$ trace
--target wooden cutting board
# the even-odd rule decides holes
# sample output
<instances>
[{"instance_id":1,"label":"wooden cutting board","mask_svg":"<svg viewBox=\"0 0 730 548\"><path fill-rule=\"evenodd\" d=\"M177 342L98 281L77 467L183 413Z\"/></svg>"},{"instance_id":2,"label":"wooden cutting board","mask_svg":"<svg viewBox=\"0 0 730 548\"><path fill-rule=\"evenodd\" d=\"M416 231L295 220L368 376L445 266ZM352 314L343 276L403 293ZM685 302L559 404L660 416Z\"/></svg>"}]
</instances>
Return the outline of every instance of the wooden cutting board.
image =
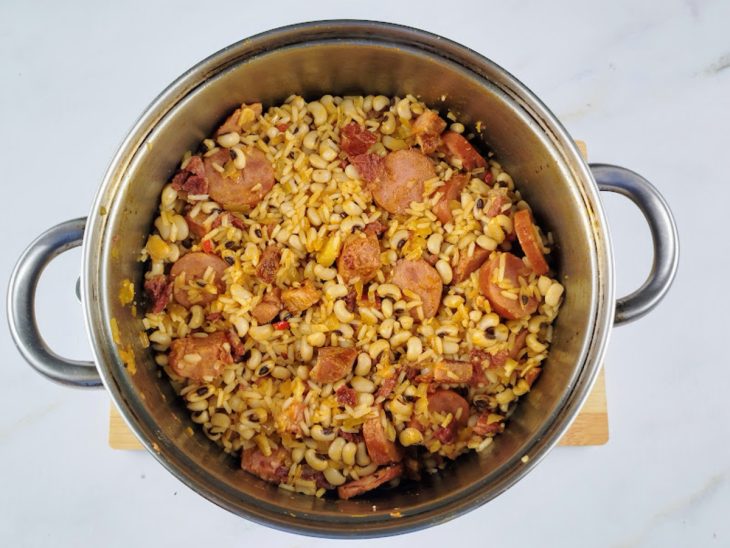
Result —
<instances>
[{"instance_id":1,"label":"wooden cutting board","mask_svg":"<svg viewBox=\"0 0 730 548\"><path fill-rule=\"evenodd\" d=\"M573 423L561 440L559 445L568 446L579 446L602 445L606 443L609 437L606 393L605 388L605 374L602 368L590 395ZM136 450L144 448L127 426L115 408L112 404L109 425L109 444L111 448L123 450ZM585 143L578 141L576 143L583 156L587 158Z\"/></svg>"}]
</instances>

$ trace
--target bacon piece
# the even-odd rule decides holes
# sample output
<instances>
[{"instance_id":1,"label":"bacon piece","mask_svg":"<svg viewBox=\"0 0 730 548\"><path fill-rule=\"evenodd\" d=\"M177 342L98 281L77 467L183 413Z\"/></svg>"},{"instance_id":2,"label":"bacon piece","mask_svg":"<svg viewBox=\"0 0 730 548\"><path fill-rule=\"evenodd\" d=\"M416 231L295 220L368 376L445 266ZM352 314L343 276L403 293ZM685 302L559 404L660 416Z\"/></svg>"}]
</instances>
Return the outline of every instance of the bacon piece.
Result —
<instances>
[{"instance_id":1,"label":"bacon piece","mask_svg":"<svg viewBox=\"0 0 730 548\"><path fill-rule=\"evenodd\" d=\"M488 421L489 413L484 413L479 416L473 429L473 433L482 436L499 433L504 430L504 424L500 421L489 423Z\"/></svg>"},{"instance_id":2,"label":"bacon piece","mask_svg":"<svg viewBox=\"0 0 730 548\"><path fill-rule=\"evenodd\" d=\"M372 463L379 465L383 465L395 462L399 462L402 458L402 453L399 447L393 442L389 440L381 422L382 410L378 408L379 415L366 421L362 427L362 432L368 453Z\"/></svg>"},{"instance_id":3,"label":"bacon piece","mask_svg":"<svg viewBox=\"0 0 730 548\"><path fill-rule=\"evenodd\" d=\"M403 290L409 290L418 295L422 302L423 314L425 318L431 318L435 316L440 305L443 287L443 282L436 269L422 259L416 260L408 260L404 259L397 262L393 272L392 283L396 285ZM414 314L417 307L412 309Z\"/></svg>"},{"instance_id":4,"label":"bacon piece","mask_svg":"<svg viewBox=\"0 0 730 548\"><path fill-rule=\"evenodd\" d=\"M162 275L158 275L146 280L144 284L144 288L152 305L151 312L158 313L162 311L170 301L172 294L172 284L168 281L166 276Z\"/></svg>"},{"instance_id":5,"label":"bacon piece","mask_svg":"<svg viewBox=\"0 0 730 548\"><path fill-rule=\"evenodd\" d=\"M534 367L525 374L524 378L530 387L532 387L532 385L541 373L542 369L539 367Z\"/></svg>"},{"instance_id":6,"label":"bacon piece","mask_svg":"<svg viewBox=\"0 0 730 548\"><path fill-rule=\"evenodd\" d=\"M378 470L371 475L347 483L338 487L338 495L341 499L346 500L372 490L392 480L401 476L403 472L403 468L402 464L395 464Z\"/></svg>"},{"instance_id":7,"label":"bacon piece","mask_svg":"<svg viewBox=\"0 0 730 548\"><path fill-rule=\"evenodd\" d=\"M433 210L434 213L442 224L453 222L452 206L452 202L458 202L460 194L469 181L468 175L460 174L455 174L437 191L443 193Z\"/></svg>"},{"instance_id":8,"label":"bacon piece","mask_svg":"<svg viewBox=\"0 0 730 548\"><path fill-rule=\"evenodd\" d=\"M222 148L204 159L205 169L205 175L208 182L208 192L211 198L220 204L226 209L233 211L240 211L256 206L273 187L275 180L273 167L264 153L255 148L245 152L246 165L243 170L237 169L233 163L228 149ZM222 173L216 168L223 168Z\"/></svg>"},{"instance_id":9,"label":"bacon piece","mask_svg":"<svg viewBox=\"0 0 730 548\"><path fill-rule=\"evenodd\" d=\"M237 333L233 329L229 329L226 333L227 339L230 345L231 349L231 353L234 360L238 361L245 355L246 351L245 347Z\"/></svg>"},{"instance_id":10,"label":"bacon piece","mask_svg":"<svg viewBox=\"0 0 730 548\"><path fill-rule=\"evenodd\" d=\"M385 165L384 158L374 153L367 153L349 158L351 164L354 165L361 179L369 185L375 183L383 178L385 173Z\"/></svg>"},{"instance_id":11,"label":"bacon piece","mask_svg":"<svg viewBox=\"0 0 730 548\"><path fill-rule=\"evenodd\" d=\"M493 309L502 317L513 320L523 318L530 315L537 309L538 301L536 297L518 294L516 299L507 298L502 292L514 288L520 288L519 278L528 279L532 271L524 262L511 253L494 253L488 261L479 270L479 284L481 291L489 301ZM497 279L502 258L504 258L504 275L501 281Z\"/></svg>"},{"instance_id":12,"label":"bacon piece","mask_svg":"<svg viewBox=\"0 0 730 548\"><path fill-rule=\"evenodd\" d=\"M233 132L240 132L249 128L255 120L263 113L262 103L253 103L251 104L243 104L232 113L216 131L216 135L220 135ZM247 112L243 113L244 110L248 110Z\"/></svg>"},{"instance_id":13,"label":"bacon piece","mask_svg":"<svg viewBox=\"0 0 730 548\"><path fill-rule=\"evenodd\" d=\"M367 282L374 278L381 265L380 254L380 246L377 236L373 233L357 233L351 235L344 241L340 255L337 260L337 268L345 283L349 283L352 280L356 279L362 282Z\"/></svg>"},{"instance_id":14,"label":"bacon piece","mask_svg":"<svg viewBox=\"0 0 730 548\"><path fill-rule=\"evenodd\" d=\"M381 397L386 398L392 393L397 383L397 378L394 374L394 376L384 380L376 392L374 397L378 398Z\"/></svg>"},{"instance_id":15,"label":"bacon piece","mask_svg":"<svg viewBox=\"0 0 730 548\"><path fill-rule=\"evenodd\" d=\"M242 450L241 468L246 471L266 481L278 484L287 478L288 474L288 467L286 464L288 455L286 450L280 446L267 457L256 447Z\"/></svg>"},{"instance_id":16,"label":"bacon piece","mask_svg":"<svg viewBox=\"0 0 730 548\"><path fill-rule=\"evenodd\" d=\"M295 315L300 313L314 305L320 299L320 291L315 288L311 280L306 280L303 285L298 288L294 288L288 289L282 292L282 299L286 308L291 314Z\"/></svg>"},{"instance_id":17,"label":"bacon piece","mask_svg":"<svg viewBox=\"0 0 730 548\"><path fill-rule=\"evenodd\" d=\"M459 283L467 279L471 274L482 266L482 265L488 258L491 253L491 251L479 247L475 247L473 254L469 257L465 252L461 254L457 263L453 268L453 283Z\"/></svg>"},{"instance_id":18,"label":"bacon piece","mask_svg":"<svg viewBox=\"0 0 730 548\"><path fill-rule=\"evenodd\" d=\"M189 229L189 232L195 236L199 239L201 239L207 234L208 230L205 226L204 223L208 216L201 211L197 213L194 217L190 215L190 210L187 211L184 217Z\"/></svg>"},{"instance_id":19,"label":"bacon piece","mask_svg":"<svg viewBox=\"0 0 730 548\"><path fill-rule=\"evenodd\" d=\"M513 343L513 345L509 352L509 357L516 360L524 347L526 342L526 338L528 333L527 329L523 329L516 334Z\"/></svg>"},{"instance_id":20,"label":"bacon piece","mask_svg":"<svg viewBox=\"0 0 730 548\"><path fill-rule=\"evenodd\" d=\"M394 214L404 214L412 202L423 202L424 182L436 176L433 163L428 157L416 150L406 149L389 153L384 160L384 175L372 185L373 198L378 205L387 211Z\"/></svg>"},{"instance_id":21,"label":"bacon piece","mask_svg":"<svg viewBox=\"0 0 730 548\"><path fill-rule=\"evenodd\" d=\"M257 276L265 283L272 283L275 279L279 267L281 256L281 250L279 246L271 243L262 253L259 264L257 267L256 272Z\"/></svg>"},{"instance_id":22,"label":"bacon piece","mask_svg":"<svg viewBox=\"0 0 730 548\"><path fill-rule=\"evenodd\" d=\"M457 427L457 423L452 420L449 424L444 427L439 425L434 431L434 437L439 440L442 444L447 445L453 443L456 438Z\"/></svg>"},{"instance_id":23,"label":"bacon piece","mask_svg":"<svg viewBox=\"0 0 730 548\"><path fill-rule=\"evenodd\" d=\"M345 385L341 385L335 392L336 398L339 404L343 405L355 406L357 402L357 392L352 388Z\"/></svg>"},{"instance_id":24,"label":"bacon piece","mask_svg":"<svg viewBox=\"0 0 730 548\"><path fill-rule=\"evenodd\" d=\"M323 384L336 382L349 374L352 369L353 365L358 353L356 349L352 348L336 347L323 347L318 350L316 362L310 373L310 378L316 382Z\"/></svg>"},{"instance_id":25,"label":"bacon piece","mask_svg":"<svg viewBox=\"0 0 730 548\"><path fill-rule=\"evenodd\" d=\"M260 302L252 309L251 314L260 325L271 322L281 311L283 306L279 293L280 290L276 289L272 292L265 294Z\"/></svg>"},{"instance_id":26,"label":"bacon piece","mask_svg":"<svg viewBox=\"0 0 730 548\"><path fill-rule=\"evenodd\" d=\"M177 375L199 381L209 377L217 377L221 373L224 366L233 362L230 351L225 347L224 342L230 344L225 332L219 331L205 337L191 336L173 340L171 344L169 356L169 364L171 368Z\"/></svg>"},{"instance_id":27,"label":"bacon piece","mask_svg":"<svg viewBox=\"0 0 730 548\"><path fill-rule=\"evenodd\" d=\"M433 374L435 382L443 384L463 384L469 382L473 375L473 367L471 363L454 360L443 360L434 364Z\"/></svg>"},{"instance_id":28,"label":"bacon piece","mask_svg":"<svg viewBox=\"0 0 730 548\"><path fill-rule=\"evenodd\" d=\"M446 122L435 112L431 110L427 110L417 117L412 126L412 131L416 137L417 142L424 154L431 154L436 151L440 143L440 136L446 127Z\"/></svg>"},{"instance_id":29,"label":"bacon piece","mask_svg":"<svg viewBox=\"0 0 730 548\"><path fill-rule=\"evenodd\" d=\"M356 122L351 122L340 129L340 149L345 152L350 159L357 156L367 153L368 149L377 141L377 136Z\"/></svg>"},{"instance_id":30,"label":"bacon piece","mask_svg":"<svg viewBox=\"0 0 730 548\"><path fill-rule=\"evenodd\" d=\"M520 210L514 214L513 220L515 232L527 259L534 272L538 275L543 275L547 273L549 269L540 245L538 241L539 237L531 216L529 210Z\"/></svg>"},{"instance_id":31,"label":"bacon piece","mask_svg":"<svg viewBox=\"0 0 730 548\"><path fill-rule=\"evenodd\" d=\"M350 312L354 312L356 306L357 298L357 293L355 288L351 287L348 292L344 299L346 307Z\"/></svg>"},{"instance_id":32,"label":"bacon piece","mask_svg":"<svg viewBox=\"0 0 730 548\"><path fill-rule=\"evenodd\" d=\"M479 168L484 168L487 164L485 160L467 140L461 135L451 131L446 131L441 137L442 144L447 156L451 161L458 160L462 168L469 171Z\"/></svg>"},{"instance_id":33,"label":"bacon piece","mask_svg":"<svg viewBox=\"0 0 730 548\"><path fill-rule=\"evenodd\" d=\"M363 441L363 437L361 433L357 432L348 432L340 429L338 435L347 441L357 444Z\"/></svg>"},{"instance_id":34,"label":"bacon piece","mask_svg":"<svg viewBox=\"0 0 730 548\"><path fill-rule=\"evenodd\" d=\"M245 224L243 220L239 217L231 213L228 212L218 215L211 225L211 229L216 228L222 225L225 218L229 225L238 228L242 230L245 229Z\"/></svg>"},{"instance_id":35,"label":"bacon piece","mask_svg":"<svg viewBox=\"0 0 730 548\"><path fill-rule=\"evenodd\" d=\"M187 308L195 304L205 305L216 299L218 294L224 293L226 285L222 278L224 272L229 265L217 255L201 252L193 252L185 255L177 260L173 265L170 271L170 275L174 281L180 275L185 275L185 285L192 285L196 282L202 280L209 267L213 272L213 283L218 293L211 293L201 287L197 295L191 296L186 288L178 286L173 283L173 294L176 302Z\"/></svg>"}]
</instances>

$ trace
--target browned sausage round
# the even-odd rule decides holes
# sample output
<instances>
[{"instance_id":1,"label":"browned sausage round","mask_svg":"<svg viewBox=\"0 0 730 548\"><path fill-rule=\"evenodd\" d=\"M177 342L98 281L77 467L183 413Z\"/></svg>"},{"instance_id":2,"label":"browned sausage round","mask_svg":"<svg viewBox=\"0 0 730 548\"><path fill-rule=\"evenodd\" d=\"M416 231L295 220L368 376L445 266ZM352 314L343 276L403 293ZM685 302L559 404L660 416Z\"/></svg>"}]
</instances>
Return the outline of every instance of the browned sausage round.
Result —
<instances>
[{"instance_id":1,"label":"browned sausage round","mask_svg":"<svg viewBox=\"0 0 730 548\"><path fill-rule=\"evenodd\" d=\"M463 189L470 180L465 174L455 174L437 191L442 193L442 196L434 208L433 211L441 223L445 224L453 221L453 217L451 209L451 201L459 201L459 197Z\"/></svg>"},{"instance_id":2,"label":"browned sausage round","mask_svg":"<svg viewBox=\"0 0 730 548\"><path fill-rule=\"evenodd\" d=\"M415 150L400 150L388 154L384 161L384 173L380 180L374 182L372 193L377 204L390 213L399 214L405 213L412 202L423 202L424 181L435 177L435 172L433 164L429 158Z\"/></svg>"},{"instance_id":3,"label":"browned sausage round","mask_svg":"<svg viewBox=\"0 0 730 548\"><path fill-rule=\"evenodd\" d=\"M176 302L187 308L195 304L205 305L216 299L217 295L225 291L225 283L222 278L224 272L229 265L217 255L200 252L193 252L185 255L173 264L170 273L173 279L183 274L185 275L185 285L191 285L198 280L202 280L208 268L213 268L213 284L217 289L217 293L212 293L201 287L193 296L186 288L174 284L174 290L173 294Z\"/></svg>"},{"instance_id":4,"label":"browned sausage round","mask_svg":"<svg viewBox=\"0 0 730 548\"><path fill-rule=\"evenodd\" d=\"M360 282L367 282L374 278L381 265L379 241L375 233L370 232L366 234L362 233L350 235L345 241L337 261L337 266L338 272L346 283L358 278Z\"/></svg>"},{"instance_id":5,"label":"browned sausage round","mask_svg":"<svg viewBox=\"0 0 730 548\"><path fill-rule=\"evenodd\" d=\"M434 267L424 260L399 260L394 269L392 283L404 290L410 290L421 298L424 318L430 318L435 316L440 304L443 287L442 279Z\"/></svg>"},{"instance_id":6,"label":"browned sausage round","mask_svg":"<svg viewBox=\"0 0 730 548\"><path fill-rule=\"evenodd\" d=\"M451 131L447 131L441 137L442 143L449 158L459 160L463 168L470 171L482 167L486 167L487 164L485 160L467 140L461 135Z\"/></svg>"},{"instance_id":7,"label":"browned sausage round","mask_svg":"<svg viewBox=\"0 0 730 548\"><path fill-rule=\"evenodd\" d=\"M534 223L528 210L520 210L514 214L514 229L520 244L529 262L536 274L543 275L547 273L549 269L541 248L538 242L538 237Z\"/></svg>"},{"instance_id":8,"label":"browned sausage round","mask_svg":"<svg viewBox=\"0 0 730 548\"><path fill-rule=\"evenodd\" d=\"M522 260L510 253L494 253L491 257L481 268L479 272L479 284L481 291L488 300L495 312L507 319L519 319L530 315L537 309L538 303L537 299L533 296L517 294L515 299L508 298L503 292L516 288L520 288L519 278L528 279L533 272ZM500 260L504 256L504 275L502 280L498 280L500 265Z\"/></svg>"},{"instance_id":9,"label":"browned sausage round","mask_svg":"<svg viewBox=\"0 0 730 548\"><path fill-rule=\"evenodd\" d=\"M342 499L346 500L353 497L374 489L396 478L401 476L403 472L403 468L402 464L395 464L378 470L371 475L347 483L338 487L338 496Z\"/></svg>"},{"instance_id":10,"label":"browned sausage round","mask_svg":"<svg viewBox=\"0 0 730 548\"><path fill-rule=\"evenodd\" d=\"M430 110L426 110L415 120L412 126L412 133L416 136L416 140L424 154L431 154L436 151L440 143L440 136L446 127L446 122L435 112Z\"/></svg>"},{"instance_id":11,"label":"browned sausage round","mask_svg":"<svg viewBox=\"0 0 730 548\"><path fill-rule=\"evenodd\" d=\"M378 408L379 413L378 417L369 419L363 424L362 431L368 454L374 464L381 465L398 462L402 459L402 454L398 446L393 442L389 440L381 422L381 415L382 411Z\"/></svg>"},{"instance_id":12,"label":"browned sausage round","mask_svg":"<svg viewBox=\"0 0 730 548\"><path fill-rule=\"evenodd\" d=\"M210 334L206 337L191 336L173 340L171 344L168 362L170 367L177 375L196 380L202 380L208 377L216 377L220 375L225 365L232 363L229 342L225 332L220 331ZM228 342L228 346L223 345Z\"/></svg>"},{"instance_id":13,"label":"browned sausage round","mask_svg":"<svg viewBox=\"0 0 730 548\"><path fill-rule=\"evenodd\" d=\"M262 151L255 149L245 152L246 160L246 167L242 170L238 170L233 166L230 153L227 149L221 149L204 159L206 178L208 182L208 191L211 198L228 210L240 211L258 204L273 187L275 181L273 167ZM216 166L223 168L224 172L219 172Z\"/></svg>"},{"instance_id":14,"label":"browned sausage round","mask_svg":"<svg viewBox=\"0 0 730 548\"><path fill-rule=\"evenodd\" d=\"M351 370L358 353L354 348L334 347L324 347L319 349L317 356L316 362L310 373L310 378L316 382L324 384L336 382L349 374Z\"/></svg>"},{"instance_id":15,"label":"browned sausage round","mask_svg":"<svg viewBox=\"0 0 730 548\"><path fill-rule=\"evenodd\" d=\"M428 408L431 413L447 414L451 413L457 425L464 427L468 423L469 417L469 404L465 399L455 392L451 390L438 390L428 396Z\"/></svg>"},{"instance_id":16,"label":"browned sausage round","mask_svg":"<svg viewBox=\"0 0 730 548\"><path fill-rule=\"evenodd\" d=\"M458 283L466 279L484 263L488 258L491 252L485 249L476 246L472 255L470 256L465 253L461 254L456 265L453 269L453 282Z\"/></svg>"}]
</instances>

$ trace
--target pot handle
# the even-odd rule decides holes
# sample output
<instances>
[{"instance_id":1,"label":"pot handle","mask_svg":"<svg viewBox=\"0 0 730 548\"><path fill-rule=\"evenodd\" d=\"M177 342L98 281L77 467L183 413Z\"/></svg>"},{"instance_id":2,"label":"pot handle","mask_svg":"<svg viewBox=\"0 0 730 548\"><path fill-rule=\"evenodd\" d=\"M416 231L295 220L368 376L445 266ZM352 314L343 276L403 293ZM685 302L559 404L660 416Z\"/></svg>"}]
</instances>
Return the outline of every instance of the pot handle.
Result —
<instances>
[{"instance_id":1,"label":"pot handle","mask_svg":"<svg viewBox=\"0 0 730 548\"><path fill-rule=\"evenodd\" d=\"M642 317L656 307L665 296L675 277L678 265L679 253L678 233L675 222L667 202L653 185L640 175L628 169L618 166L606 164L590 164L591 170L600 190L618 193L628 198L638 206L648 223L653 243L653 258L651 270L648 277L641 287L627 296L617 300L614 325L624 324Z\"/></svg>"},{"instance_id":2,"label":"pot handle","mask_svg":"<svg viewBox=\"0 0 730 548\"><path fill-rule=\"evenodd\" d=\"M42 234L28 246L19 259L11 275L8 289L7 310L9 325L12 337L23 358L37 371L51 380L67 385L82 387L97 387L101 385L101 378L93 362L72 360L61 357L51 350L39 332L35 314L35 298L38 281L44 269L52 259L64 252L82 244L86 222L86 218L79 218L62 223L51 228Z\"/></svg>"}]
</instances>

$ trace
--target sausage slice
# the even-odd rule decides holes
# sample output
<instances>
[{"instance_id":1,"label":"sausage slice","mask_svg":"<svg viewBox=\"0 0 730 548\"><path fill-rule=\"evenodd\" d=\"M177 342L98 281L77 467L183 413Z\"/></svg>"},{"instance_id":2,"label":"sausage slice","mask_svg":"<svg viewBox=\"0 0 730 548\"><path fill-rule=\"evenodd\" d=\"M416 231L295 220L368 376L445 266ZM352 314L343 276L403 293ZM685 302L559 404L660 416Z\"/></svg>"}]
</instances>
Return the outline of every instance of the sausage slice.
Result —
<instances>
[{"instance_id":1,"label":"sausage slice","mask_svg":"<svg viewBox=\"0 0 730 548\"><path fill-rule=\"evenodd\" d=\"M382 411L378 408L379 414L377 417L369 419L363 424L362 431L368 454L373 464L382 465L398 462L402 459L402 454L398 446L393 442L389 440L381 422L381 417Z\"/></svg>"},{"instance_id":2,"label":"sausage slice","mask_svg":"<svg viewBox=\"0 0 730 548\"><path fill-rule=\"evenodd\" d=\"M245 153L246 165L243 170L236 169L233 163L228 149L221 149L204 159L206 178L208 182L208 192L210 197L227 209L233 211L241 211L257 205L273 187L275 181L273 167L262 151L253 148Z\"/></svg>"},{"instance_id":3,"label":"sausage slice","mask_svg":"<svg viewBox=\"0 0 730 548\"><path fill-rule=\"evenodd\" d=\"M541 248L538 242L538 236L529 211L527 210L520 210L514 214L513 222L515 231L519 242L534 272L539 275L543 275L547 273L549 269Z\"/></svg>"},{"instance_id":4,"label":"sausage slice","mask_svg":"<svg viewBox=\"0 0 730 548\"><path fill-rule=\"evenodd\" d=\"M396 478L401 476L403 472L403 468L402 464L396 464L379 469L371 475L352 481L338 487L338 496L342 499L346 500L361 494L365 492L370 491Z\"/></svg>"},{"instance_id":5,"label":"sausage slice","mask_svg":"<svg viewBox=\"0 0 730 548\"><path fill-rule=\"evenodd\" d=\"M230 344L225 332L218 331L205 337L191 336L173 340L171 345L168 362L173 371L180 376L200 381L207 377L218 377L225 365L233 362L230 350Z\"/></svg>"},{"instance_id":6,"label":"sausage slice","mask_svg":"<svg viewBox=\"0 0 730 548\"><path fill-rule=\"evenodd\" d=\"M461 254L457 263L453 270L453 283L459 283L468 278L471 274L482 266L482 265L488 258L491 253L490 251L476 246L472 255L468 256L465 252Z\"/></svg>"},{"instance_id":7,"label":"sausage slice","mask_svg":"<svg viewBox=\"0 0 730 548\"><path fill-rule=\"evenodd\" d=\"M510 253L494 253L486 263L479 270L479 282L480 290L489 301L493 309L501 316L507 319L519 319L530 315L537 309L538 301L536 297L525 295L520 292L509 291L520 288L519 278L528 279L533 272L522 260ZM503 278L499 279L502 259L504 262ZM512 294L516 298L510 298L505 294Z\"/></svg>"},{"instance_id":8,"label":"sausage slice","mask_svg":"<svg viewBox=\"0 0 730 548\"><path fill-rule=\"evenodd\" d=\"M443 193L439 201L433 209L434 213L442 224L445 224L453 221L452 209L451 202L458 201L460 194L469 181L469 178L463 174L454 174L439 191Z\"/></svg>"},{"instance_id":9,"label":"sausage slice","mask_svg":"<svg viewBox=\"0 0 730 548\"><path fill-rule=\"evenodd\" d=\"M173 282L173 293L175 301L187 308L195 304L205 305L216 299L217 295L225 291L225 283L222 278L228 264L217 255L200 252L193 252L185 255L176 261L173 265L170 272L172 279L175 280L178 276L185 275L185 286L200 286L199 290L191 291L187 288ZM210 267L213 273L213 284L218 293L212 293L199 284L204 284L203 278Z\"/></svg>"},{"instance_id":10,"label":"sausage slice","mask_svg":"<svg viewBox=\"0 0 730 548\"><path fill-rule=\"evenodd\" d=\"M365 283L374 278L381 265L379 241L375 233L371 231L367 233L359 233L350 235L345 241L337 261L337 266L338 272L346 283L348 283L356 278L361 282Z\"/></svg>"},{"instance_id":11,"label":"sausage slice","mask_svg":"<svg viewBox=\"0 0 730 548\"><path fill-rule=\"evenodd\" d=\"M450 160L458 160L462 168L470 171L479 168L486 167L487 162L467 140L461 135L451 131L446 131L441 138L443 147L447 155Z\"/></svg>"},{"instance_id":12,"label":"sausage slice","mask_svg":"<svg viewBox=\"0 0 730 548\"><path fill-rule=\"evenodd\" d=\"M384 172L381 178L374 182L372 191L375 202L381 207L390 213L399 214L404 214L412 202L423 202L424 182L436 176L433 164L425 155L415 150L399 150L388 154L384 161Z\"/></svg>"},{"instance_id":13,"label":"sausage slice","mask_svg":"<svg viewBox=\"0 0 730 548\"><path fill-rule=\"evenodd\" d=\"M447 414L450 413L453 417L453 422L462 427L467 425L469 418L469 404L465 399L455 392L451 390L438 390L428 396L428 408L431 413Z\"/></svg>"},{"instance_id":14,"label":"sausage slice","mask_svg":"<svg viewBox=\"0 0 730 548\"><path fill-rule=\"evenodd\" d=\"M335 382L345 377L351 372L353 365L358 353L354 348L334 347L324 347L319 349L316 362L310 373L310 378L316 382L324 384Z\"/></svg>"},{"instance_id":15,"label":"sausage slice","mask_svg":"<svg viewBox=\"0 0 730 548\"><path fill-rule=\"evenodd\" d=\"M243 104L232 113L216 131L216 135L220 135L233 132L240 132L249 128L254 120L262 114L263 109L261 103L253 103L251 104Z\"/></svg>"},{"instance_id":16,"label":"sausage slice","mask_svg":"<svg viewBox=\"0 0 730 548\"><path fill-rule=\"evenodd\" d=\"M423 314L425 318L430 318L435 316L438 310L442 296L443 284L442 280L436 269L423 259L415 260L404 260L399 260L394 269L392 282L403 290L408 290L418 295L422 302Z\"/></svg>"}]
</instances>

